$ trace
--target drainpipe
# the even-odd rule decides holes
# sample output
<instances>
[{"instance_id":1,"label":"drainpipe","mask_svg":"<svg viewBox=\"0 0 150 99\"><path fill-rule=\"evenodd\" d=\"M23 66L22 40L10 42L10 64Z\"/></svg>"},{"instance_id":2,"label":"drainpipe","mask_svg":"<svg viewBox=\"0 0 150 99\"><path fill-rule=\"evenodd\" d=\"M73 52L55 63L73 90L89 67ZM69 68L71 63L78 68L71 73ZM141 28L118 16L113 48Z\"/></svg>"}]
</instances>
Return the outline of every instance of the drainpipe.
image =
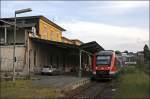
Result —
<instances>
[{"instance_id":1,"label":"drainpipe","mask_svg":"<svg viewBox=\"0 0 150 99\"><path fill-rule=\"evenodd\" d=\"M7 28L5 26L5 39L4 43L6 44L7 40Z\"/></svg>"}]
</instances>

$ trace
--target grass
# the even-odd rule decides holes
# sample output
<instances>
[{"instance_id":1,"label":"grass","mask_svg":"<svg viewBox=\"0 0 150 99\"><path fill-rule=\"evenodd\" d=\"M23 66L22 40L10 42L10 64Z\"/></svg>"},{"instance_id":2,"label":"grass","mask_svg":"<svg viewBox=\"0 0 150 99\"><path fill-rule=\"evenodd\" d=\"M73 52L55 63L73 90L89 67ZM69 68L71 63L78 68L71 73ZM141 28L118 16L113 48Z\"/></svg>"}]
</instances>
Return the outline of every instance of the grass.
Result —
<instances>
[{"instance_id":1,"label":"grass","mask_svg":"<svg viewBox=\"0 0 150 99\"><path fill-rule=\"evenodd\" d=\"M150 73L150 65L148 64L140 64L142 65L137 65L138 69L143 71L147 73Z\"/></svg>"},{"instance_id":2,"label":"grass","mask_svg":"<svg viewBox=\"0 0 150 99\"><path fill-rule=\"evenodd\" d=\"M148 75L144 72L139 70L139 69L134 68L136 67L131 67L129 66L125 68L124 67L123 74L124 75L120 75L122 76L118 79L119 81L117 85L117 91L115 97L115 99L117 98L120 99L150 99L150 80L149 75Z\"/></svg>"},{"instance_id":3,"label":"grass","mask_svg":"<svg viewBox=\"0 0 150 99\"><path fill-rule=\"evenodd\" d=\"M5 81L1 82L1 94L0 99L50 99L57 98L57 97L62 95L59 94L54 92L54 90L50 88L45 88L38 86L33 86L33 85L30 80L17 80L14 85L12 82L13 81Z\"/></svg>"}]
</instances>

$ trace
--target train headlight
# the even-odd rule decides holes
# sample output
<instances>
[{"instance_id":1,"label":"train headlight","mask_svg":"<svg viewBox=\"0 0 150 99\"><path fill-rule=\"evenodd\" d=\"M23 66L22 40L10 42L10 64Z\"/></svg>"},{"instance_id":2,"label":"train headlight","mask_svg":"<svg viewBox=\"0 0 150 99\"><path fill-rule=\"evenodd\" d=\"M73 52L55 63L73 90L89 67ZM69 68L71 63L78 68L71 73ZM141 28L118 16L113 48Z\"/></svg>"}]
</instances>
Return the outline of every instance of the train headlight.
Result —
<instances>
[{"instance_id":1,"label":"train headlight","mask_svg":"<svg viewBox=\"0 0 150 99\"><path fill-rule=\"evenodd\" d=\"M93 74L96 74L96 71L93 71Z\"/></svg>"},{"instance_id":2,"label":"train headlight","mask_svg":"<svg viewBox=\"0 0 150 99\"><path fill-rule=\"evenodd\" d=\"M110 69L110 67L107 67L107 69Z\"/></svg>"}]
</instances>

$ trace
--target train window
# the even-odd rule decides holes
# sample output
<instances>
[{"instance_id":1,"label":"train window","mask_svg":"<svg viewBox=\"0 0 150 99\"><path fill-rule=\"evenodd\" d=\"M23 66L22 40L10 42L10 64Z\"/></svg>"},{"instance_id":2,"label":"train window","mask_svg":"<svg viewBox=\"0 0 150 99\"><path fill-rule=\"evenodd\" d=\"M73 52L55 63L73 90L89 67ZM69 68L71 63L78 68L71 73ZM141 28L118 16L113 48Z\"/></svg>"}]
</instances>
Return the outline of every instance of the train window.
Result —
<instances>
[{"instance_id":1,"label":"train window","mask_svg":"<svg viewBox=\"0 0 150 99\"><path fill-rule=\"evenodd\" d=\"M111 60L111 56L108 56L104 55L106 56L102 55L98 55L96 58L96 64L99 66L103 65L101 66L106 65L110 65Z\"/></svg>"}]
</instances>

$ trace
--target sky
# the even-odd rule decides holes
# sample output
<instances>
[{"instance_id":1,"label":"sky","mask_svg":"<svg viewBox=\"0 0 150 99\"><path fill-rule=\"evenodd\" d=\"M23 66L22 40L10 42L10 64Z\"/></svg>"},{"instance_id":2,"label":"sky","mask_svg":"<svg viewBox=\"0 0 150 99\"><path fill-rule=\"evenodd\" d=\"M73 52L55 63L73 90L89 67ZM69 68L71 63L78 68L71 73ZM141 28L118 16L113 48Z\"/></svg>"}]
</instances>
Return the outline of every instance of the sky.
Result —
<instances>
[{"instance_id":1,"label":"sky","mask_svg":"<svg viewBox=\"0 0 150 99\"><path fill-rule=\"evenodd\" d=\"M14 11L17 10L26 8L30 8L34 11L18 15L16 16L27 16L42 15L46 17L62 27L68 31L64 32L63 31L63 36L67 37L71 39L79 39L84 42L97 41L104 49L109 50L117 50L124 51L126 50L135 52L143 50L144 45L149 43L149 1L27 1L20 0L16 1L1 1L1 17L14 17Z\"/></svg>"}]
</instances>

